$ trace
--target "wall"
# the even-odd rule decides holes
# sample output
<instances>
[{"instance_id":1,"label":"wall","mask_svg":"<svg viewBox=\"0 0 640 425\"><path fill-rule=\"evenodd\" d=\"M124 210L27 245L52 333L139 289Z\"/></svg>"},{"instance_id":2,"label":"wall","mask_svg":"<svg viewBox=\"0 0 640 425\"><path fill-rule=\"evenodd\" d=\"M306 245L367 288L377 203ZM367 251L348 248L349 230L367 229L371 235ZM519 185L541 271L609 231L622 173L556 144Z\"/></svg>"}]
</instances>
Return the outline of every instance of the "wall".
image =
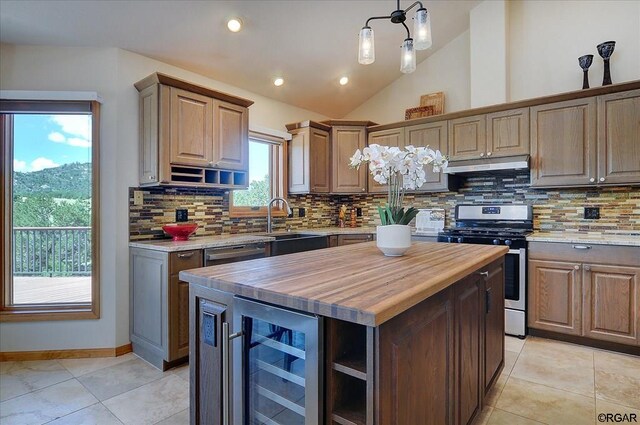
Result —
<instances>
[{"instance_id":1,"label":"wall","mask_svg":"<svg viewBox=\"0 0 640 425\"><path fill-rule=\"evenodd\" d=\"M468 109L470 105L469 90L470 79L469 66L469 31L466 31L430 56L418 65L414 73L402 76L344 117L345 119L370 120L381 124L404 120L405 109L419 106L421 94L444 91L445 95L445 112Z\"/></svg>"},{"instance_id":2,"label":"wall","mask_svg":"<svg viewBox=\"0 0 640 425\"><path fill-rule=\"evenodd\" d=\"M284 130L284 124L310 118L320 120L328 117L278 102L170 65L119 49L79 48L40 46L21 46L0 44L0 90L38 90L97 91L103 97L101 131L101 316L100 320L45 322L0 323L0 351L50 350L80 348L105 348L123 345L129 343L128 225L129 215L128 188L137 184L138 150L138 97L133 84L156 70L255 101L250 110L250 127L255 126Z\"/></svg>"},{"instance_id":3,"label":"wall","mask_svg":"<svg viewBox=\"0 0 640 425\"><path fill-rule=\"evenodd\" d=\"M595 54L589 74L592 87L602 85L603 61L597 54L596 45L604 41L613 40L617 42L611 61L612 79L614 83L640 79L640 1L630 1L521 1L508 1L506 24L502 24L496 15L489 19L508 30L502 32L506 40L494 40L498 33L495 27L491 39L507 48L506 73L477 72L482 60L482 53L488 48L484 31L466 32L420 63L414 73L402 76L346 116L355 119L369 119L382 124L404 120L404 110L418 105L420 95L440 91L445 91L445 112L467 109L475 105L499 102L494 88L506 87L507 102L582 89L582 73L576 58L585 54ZM492 0L485 0L470 12L471 17L496 6ZM481 52L476 51L476 46L482 46Z\"/></svg>"},{"instance_id":4,"label":"wall","mask_svg":"<svg viewBox=\"0 0 640 425\"><path fill-rule=\"evenodd\" d=\"M514 174L475 174L463 179L458 192L406 195L405 204L420 208L444 208L446 212L446 226L453 225L455 205L465 203L512 203L533 205L534 219L534 229L548 231L584 231L596 233L609 233L640 234L640 187L614 187L610 188L537 190L530 188L530 177L528 171ZM137 240L164 238L161 225L174 222L176 207L188 206L190 218L200 225L197 235L216 235L227 233L264 232L266 228L265 218L247 219L233 219L228 216L228 195L218 191L154 188L145 190L145 202L143 206L133 206L133 188L130 192L131 238ZM288 198L294 212L294 218L279 218L274 220L274 230L284 230L287 225L297 228L336 226L338 211L341 205L362 208L363 216L357 219L357 226L367 226L379 224L377 207L386 203L386 195L323 196L309 195L293 195ZM601 218L597 220L583 220L584 207L600 207ZM298 217L298 206L306 209L304 218Z\"/></svg>"}]
</instances>

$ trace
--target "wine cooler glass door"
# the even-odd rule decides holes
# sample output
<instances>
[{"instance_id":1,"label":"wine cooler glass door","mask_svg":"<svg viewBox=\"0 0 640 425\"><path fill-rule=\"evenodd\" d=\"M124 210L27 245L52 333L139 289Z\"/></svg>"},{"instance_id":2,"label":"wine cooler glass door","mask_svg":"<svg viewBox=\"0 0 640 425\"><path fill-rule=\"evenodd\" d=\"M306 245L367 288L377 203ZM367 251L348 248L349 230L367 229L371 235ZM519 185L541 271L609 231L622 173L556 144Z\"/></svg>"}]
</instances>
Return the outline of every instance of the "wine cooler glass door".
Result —
<instances>
[{"instance_id":1,"label":"wine cooler glass door","mask_svg":"<svg viewBox=\"0 0 640 425\"><path fill-rule=\"evenodd\" d=\"M234 385L235 405L242 408L234 410L234 416L243 420L235 422L245 425L316 425L321 423L321 349L322 345L321 318L272 306L237 297L234 304L235 315L239 319L234 322L242 324L242 348L235 351L237 372L234 376Z\"/></svg>"}]
</instances>

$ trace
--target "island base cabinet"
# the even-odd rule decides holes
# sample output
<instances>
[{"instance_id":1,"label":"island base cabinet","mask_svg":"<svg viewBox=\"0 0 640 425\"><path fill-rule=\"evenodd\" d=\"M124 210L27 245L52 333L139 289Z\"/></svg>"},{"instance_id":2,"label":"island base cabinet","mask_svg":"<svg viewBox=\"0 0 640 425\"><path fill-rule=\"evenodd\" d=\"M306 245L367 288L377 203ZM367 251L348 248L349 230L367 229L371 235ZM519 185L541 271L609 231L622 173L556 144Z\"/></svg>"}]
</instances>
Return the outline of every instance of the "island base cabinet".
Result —
<instances>
[{"instance_id":1,"label":"island base cabinet","mask_svg":"<svg viewBox=\"0 0 640 425\"><path fill-rule=\"evenodd\" d=\"M431 424L464 425L472 423L482 409L485 394L491 387L504 366L504 314L502 301L504 284L504 260L499 260L465 278L376 328L376 354L375 425L416 425Z\"/></svg>"}]
</instances>

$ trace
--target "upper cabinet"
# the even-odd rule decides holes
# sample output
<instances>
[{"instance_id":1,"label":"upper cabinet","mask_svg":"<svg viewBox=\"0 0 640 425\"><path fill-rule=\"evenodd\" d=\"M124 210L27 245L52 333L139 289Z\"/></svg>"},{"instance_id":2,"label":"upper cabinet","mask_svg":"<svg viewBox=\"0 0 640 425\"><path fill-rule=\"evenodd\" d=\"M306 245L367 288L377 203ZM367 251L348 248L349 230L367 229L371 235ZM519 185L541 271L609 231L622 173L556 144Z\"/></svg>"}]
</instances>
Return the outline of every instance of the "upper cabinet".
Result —
<instances>
[{"instance_id":1,"label":"upper cabinet","mask_svg":"<svg viewBox=\"0 0 640 425\"><path fill-rule=\"evenodd\" d=\"M448 121L449 131L449 152L452 160L461 160L482 158L485 157L487 144L486 139L486 115L476 115L478 116L464 117Z\"/></svg>"},{"instance_id":2,"label":"upper cabinet","mask_svg":"<svg viewBox=\"0 0 640 425\"><path fill-rule=\"evenodd\" d=\"M248 186L248 108L253 102L170 77L160 73L155 73L135 84L139 92L140 105L139 120L140 165L139 176L141 185L162 185L243 188Z\"/></svg>"},{"instance_id":3,"label":"upper cabinet","mask_svg":"<svg viewBox=\"0 0 640 425\"><path fill-rule=\"evenodd\" d=\"M405 127L400 128L395 128L369 133L368 138L367 145L378 144L378 145L394 147L405 147ZM382 185L374 181L372 176L368 171L368 165L360 167L367 170L368 188L368 193L387 193L388 189L388 185Z\"/></svg>"},{"instance_id":4,"label":"upper cabinet","mask_svg":"<svg viewBox=\"0 0 640 425\"><path fill-rule=\"evenodd\" d=\"M429 147L435 150L440 150L445 156L448 152L447 145L447 134L448 130L446 122L437 122L407 127L405 129L405 141L404 146L411 145L418 147ZM431 192L442 191L448 191L450 187L449 183L450 175L440 172L434 173L431 166L427 165L425 168L426 174L426 183L418 190Z\"/></svg>"},{"instance_id":5,"label":"upper cabinet","mask_svg":"<svg viewBox=\"0 0 640 425\"><path fill-rule=\"evenodd\" d=\"M530 149L529 122L529 108L522 108L511 110L498 112L487 114L487 148L486 157L499 157L523 155L529 154Z\"/></svg>"},{"instance_id":6,"label":"upper cabinet","mask_svg":"<svg viewBox=\"0 0 640 425\"><path fill-rule=\"evenodd\" d=\"M598 97L598 182L602 184L640 183L640 90L633 90L628 92L616 93Z\"/></svg>"},{"instance_id":7,"label":"upper cabinet","mask_svg":"<svg viewBox=\"0 0 640 425\"><path fill-rule=\"evenodd\" d=\"M532 186L576 186L594 184L596 179L596 98L591 98L580 99L537 106L531 108L531 152L532 156L531 167L531 178Z\"/></svg>"},{"instance_id":8,"label":"upper cabinet","mask_svg":"<svg viewBox=\"0 0 640 425\"><path fill-rule=\"evenodd\" d=\"M289 193L295 194L314 193L330 193L331 155L330 127L313 121L307 121L302 123L287 125L288 130L292 135L292 140L288 143L289 183Z\"/></svg>"},{"instance_id":9,"label":"upper cabinet","mask_svg":"<svg viewBox=\"0 0 640 425\"><path fill-rule=\"evenodd\" d=\"M331 136L332 154L332 193L362 193L367 191L367 167L362 166L357 170L350 166L350 159L358 148L362 151L366 146L366 127L358 125L342 125L338 126L332 126Z\"/></svg>"}]
</instances>

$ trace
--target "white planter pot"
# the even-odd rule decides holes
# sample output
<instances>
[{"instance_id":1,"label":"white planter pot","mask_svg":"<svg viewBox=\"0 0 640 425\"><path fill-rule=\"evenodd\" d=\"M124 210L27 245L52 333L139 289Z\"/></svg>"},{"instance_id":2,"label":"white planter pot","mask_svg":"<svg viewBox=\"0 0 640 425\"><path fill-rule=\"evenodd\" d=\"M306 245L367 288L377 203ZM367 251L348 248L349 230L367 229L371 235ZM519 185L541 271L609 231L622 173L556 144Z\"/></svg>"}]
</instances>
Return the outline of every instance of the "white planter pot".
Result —
<instances>
[{"instance_id":1,"label":"white planter pot","mask_svg":"<svg viewBox=\"0 0 640 425\"><path fill-rule=\"evenodd\" d=\"M407 225L387 225L385 226L377 226L377 247L383 252L385 256L402 256L411 246L411 228Z\"/></svg>"}]
</instances>

